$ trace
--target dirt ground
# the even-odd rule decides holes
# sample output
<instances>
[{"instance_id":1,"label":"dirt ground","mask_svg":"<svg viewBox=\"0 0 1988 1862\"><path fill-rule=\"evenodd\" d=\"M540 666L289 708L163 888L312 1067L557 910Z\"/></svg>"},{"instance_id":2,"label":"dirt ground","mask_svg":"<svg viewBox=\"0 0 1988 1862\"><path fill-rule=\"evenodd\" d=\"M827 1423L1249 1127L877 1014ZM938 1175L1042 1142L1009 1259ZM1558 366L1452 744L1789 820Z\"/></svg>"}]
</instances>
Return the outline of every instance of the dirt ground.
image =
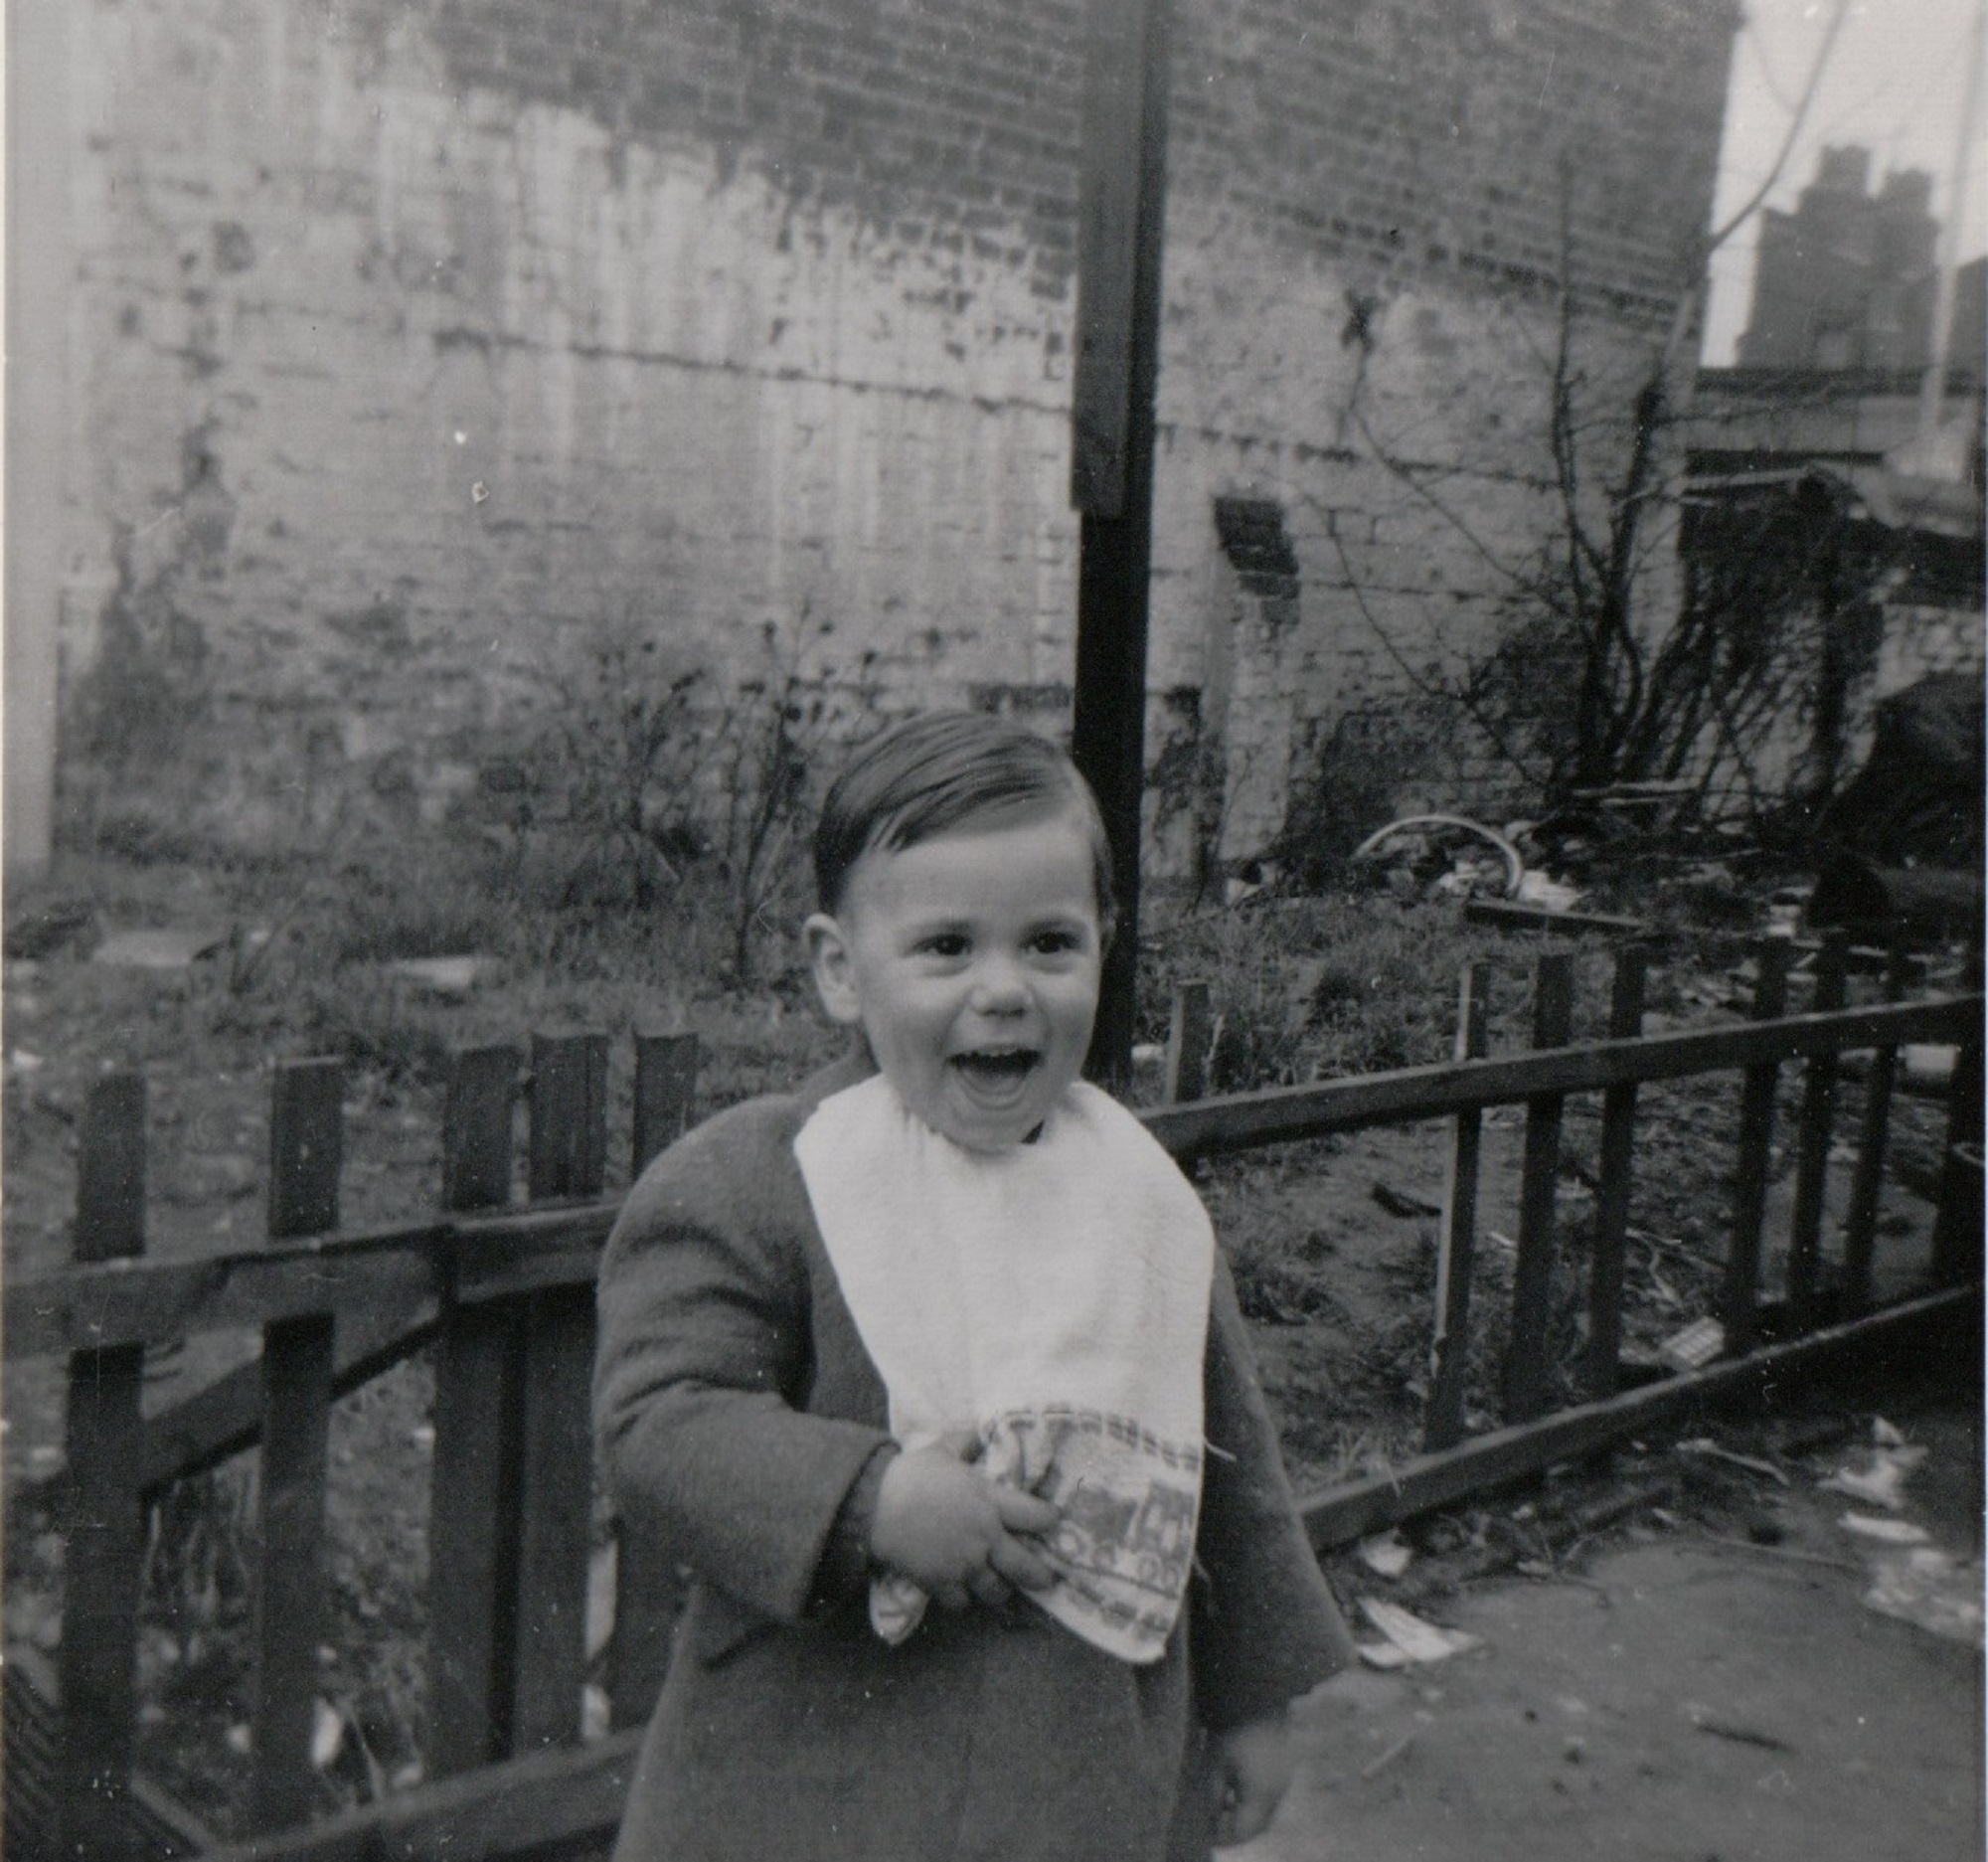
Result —
<instances>
[{"instance_id":1,"label":"dirt ground","mask_svg":"<svg viewBox=\"0 0 1988 1862\"><path fill-rule=\"evenodd\" d=\"M1973 1862L1983 1854L1983 1671L1980 1647L1982 1425L1978 1408L1949 1405L1908 1419L1906 1439L1927 1448L1896 1516L1817 1486L1816 1469L1860 1459L1846 1444L1777 1479L1740 1469L1756 1486L1754 1538L1694 1520L1640 1524L1570 1575L1469 1585L1417 1613L1482 1640L1438 1665L1380 1672L1362 1664L1298 1705L1300 1776L1270 1833L1231 1855L1244 1862ZM1911 1551L1863 1540L1840 1523L1846 1511L1918 1525L1947 1560L1948 1629L1965 1637L1967 1601L1973 1605L1971 1643L1878 1611L1865 1601L1891 1575L1894 1592Z\"/></svg>"}]
</instances>

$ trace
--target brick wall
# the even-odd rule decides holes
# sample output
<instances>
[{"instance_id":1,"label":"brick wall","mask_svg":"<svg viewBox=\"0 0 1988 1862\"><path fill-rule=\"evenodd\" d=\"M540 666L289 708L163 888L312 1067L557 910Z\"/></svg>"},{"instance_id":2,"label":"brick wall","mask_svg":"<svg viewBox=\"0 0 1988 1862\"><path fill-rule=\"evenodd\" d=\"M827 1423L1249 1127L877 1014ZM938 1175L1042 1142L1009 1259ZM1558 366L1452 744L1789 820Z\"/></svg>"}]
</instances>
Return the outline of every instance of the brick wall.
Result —
<instances>
[{"instance_id":1,"label":"brick wall","mask_svg":"<svg viewBox=\"0 0 1988 1862\"><path fill-rule=\"evenodd\" d=\"M70 513L63 618L73 812L116 807L138 793L247 837L295 838L349 805L440 821L577 653L631 629L732 679L763 672L767 653L893 706L975 699L1061 716L1070 678L1077 527L1066 504L1080 0L79 0L73 22L71 426L56 442ZM1630 372L1668 319L1708 207L1733 13L1717 0L1178 0L1151 667L1155 759L1195 732L1237 738L1221 852L1238 856L1273 836L1301 748L1347 715L1381 716L1498 624L1502 564L1524 555L1549 511L1543 353L1564 262L1584 289L1584 367ZM1218 499L1254 501L1279 513L1297 587L1274 618L1244 597L1216 520ZM1481 780L1489 766L1453 746L1429 783ZM1225 716L1196 699L1226 653Z\"/></svg>"}]
</instances>

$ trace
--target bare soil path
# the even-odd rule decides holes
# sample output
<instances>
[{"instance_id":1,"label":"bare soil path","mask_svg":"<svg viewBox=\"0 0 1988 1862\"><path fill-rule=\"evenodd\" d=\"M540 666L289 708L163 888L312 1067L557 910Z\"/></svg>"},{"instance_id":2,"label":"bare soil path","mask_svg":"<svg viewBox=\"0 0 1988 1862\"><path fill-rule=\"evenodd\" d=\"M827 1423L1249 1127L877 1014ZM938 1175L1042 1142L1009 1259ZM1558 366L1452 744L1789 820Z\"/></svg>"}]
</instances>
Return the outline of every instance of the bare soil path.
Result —
<instances>
[{"instance_id":1,"label":"bare soil path","mask_svg":"<svg viewBox=\"0 0 1988 1862\"><path fill-rule=\"evenodd\" d=\"M1507 1579L1459 1591L1440 1611L1444 1624L1482 1637L1482 1646L1432 1668L1347 1672L1299 1705L1300 1777L1270 1833L1233 1854L1239 1862L1976 1862L1983 1853L1983 1669L1980 1649L1876 1611L1864 1601L1882 1567L1909 1554L1861 1541L1839 1523L1857 1503L1815 1487L1811 1474L1776 1497L1777 1544L1747 1548L1691 1522L1670 1533L1640 1527L1570 1580ZM1909 1483L1903 1519L1921 1524L1979 1601L1982 1523L1979 1410L1952 1409L1915 1419L1908 1433L1931 1451Z\"/></svg>"}]
</instances>

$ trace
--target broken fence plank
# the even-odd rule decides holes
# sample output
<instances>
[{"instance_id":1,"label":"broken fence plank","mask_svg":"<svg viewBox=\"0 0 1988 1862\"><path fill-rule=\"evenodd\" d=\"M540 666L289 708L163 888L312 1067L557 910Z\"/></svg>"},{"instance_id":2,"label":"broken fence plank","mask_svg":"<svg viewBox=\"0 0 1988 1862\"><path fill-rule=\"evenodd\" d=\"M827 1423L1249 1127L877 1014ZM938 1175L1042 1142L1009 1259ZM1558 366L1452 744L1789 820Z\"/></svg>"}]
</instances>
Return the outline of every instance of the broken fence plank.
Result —
<instances>
[{"instance_id":1,"label":"broken fence plank","mask_svg":"<svg viewBox=\"0 0 1988 1862\"><path fill-rule=\"evenodd\" d=\"M1726 1353L1739 1357L1750 1349L1756 1333L1761 1235L1769 1171L1774 1109L1780 1056L1746 1069L1740 1093L1734 1177L1733 1224L1721 1297ZM1786 940L1766 939L1755 946L1757 971L1751 1014L1755 1022L1770 1022L1782 1015L1789 953Z\"/></svg>"},{"instance_id":2,"label":"broken fence plank","mask_svg":"<svg viewBox=\"0 0 1988 1862\"><path fill-rule=\"evenodd\" d=\"M1482 1115L1474 1106L1456 1114L1442 1199L1431 1345L1429 1389L1424 1418L1424 1445L1433 1451L1450 1445L1463 1436L1468 1367L1469 1297L1474 1258ZM1460 980L1455 1058L1466 1061L1483 1055L1487 1042L1486 968L1476 962L1465 966Z\"/></svg>"},{"instance_id":3,"label":"broken fence plank","mask_svg":"<svg viewBox=\"0 0 1988 1862\"><path fill-rule=\"evenodd\" d=\"M1545 1411L1550 1398L1552 1375L1550 1327L1552 1278L1555 1259L1555 1202L1564 1117L1564 1097L1550 1093L1528 1100L1509 1344L1503 1375L1503 1409L1507 1422L1527 1421ZM1542 953L1535 966L1534 1049L1558 1050L1566 1045L1571 1034L1574 973L1571 952Z\"/></svg>"},{"instance_id":4,"label":"broken fence plank","mask_svg":"<svg viewBox=\"0 0 1988 1862\"><path fill-rule=\"evenodd\" d=\"M137 1624L144 1546L144 1515L138 1490L143 1347L133 1343L77 1352L70 1357L66 1430L67 1501L63 1635L58 1658L63 1715L56 1792L61 1855L117 1858L126 1855L135 1729ZM146 1086L142 1075L127 1073L100 1078L88 1090L80 1133L79 1196L74 1245L78 1260L98 1262L143 1251L145 1216Z\"/></svg>"},{"instance_id":5,"label":"broken fence plank","mask_svg":"<svg viewBox=\"0 0 1988 1862\"><path fill-rule=\"evenodd\" d=\"M270 1831L305 1820L315 1800L316 1779L310 1751L325 1585L324 1532L329 1429L336 1321L331 1311L278 1319L263 1329L258 1560L255 1574L251 1816L256 1827ZM337 1229L342 1145L343 1065L334 1059L283 1063L272 1078L270 1123L269 1232L272 1242L294 1240Z\"/></svg>"},{"instance_id":6,"label":"broken fence plank","mask_svg":"<svg viewBox=\"0 0 1988 1862\"><path fill-rule=\"evenodd\" d=\"M631 1182L640 1176L650 1161L690 1128L694 1110L700 1052L696 1034L636 1035L635 1040L635 1069L631 1147Z\"/></svg>"},{"instance_id":7,"label":"broken fence plank","mask_svg":"<svg viewBox=\"0 0 1988 1862\"><path fill-rule=\"evenodd\" d=\"M1633 1083L1609 1088L1603 1098L1588 1307L1589 1326L1582 1381L1584 1396L1593 1401L1612 1395L1616 1387L1621 1344L1625 1244L1633 1186L1634 1134L1638 1089ZM1617 952L1610 1005L1609 1039L1635 1039L1641 1034L1648 959L1647 945L1629 945Z\"/></svg>"},{"instance_id":8,"label":"broken fence plank","mask_svg":"<svg viewBox=\"0 0 1988 1862\"><path fill-rule=\"evenodd\" d=\"M1805 1063L1802 1105L1797 1130L1797 1166L1786 1272L1786 1294L1790 1321L1797 1332L1807 1331L1816 1323L1821 1271L1822 1227L1837 1099L1838 1059L1834 1054L1818 1054ZM1848 939L1841 931L1826 934L1815 970L1814 1009L1824 1012L1841 1008L1845 1001Z\"/></svg>"},{"instance_id":9,"label":"broken fence plank","mask_svg":"<svg viewBox=\"0 0 1988 1862\"><path fill-rule=\"evenodd\" d=\"M523 1333L515 1303L462 1304L453 1272L440 1311L433 1421L435 1440L430 1489L427 1765L437 1778L491 1763L509 1751L511 1680L509 1643L516 1575L517 1441L521 1396ZM511 1185L516 1049L495 1048L460 1054L453 1070L444 1121L443 1192L450 1212L505 1205Z\"/></svg>"},{"instance_id":10,"label":"broken fence plank","mask_svg":"<svg viewBox=\"0 0 1988 1862\"><path fill-rule=\"evenodd\" d=\"M1870 1310L1877 1222L1889 1133L1889 1119L1898 1060L1898 1047L1887 1045L1876 1049L1865 1083L1856 1164L1845 1223L1843 1280L1845 1317L1857 1317ZM1903 944L1895 944L1889 954L1885 982L1886 1001L1893 1004L1903 996L1910 962Z\"/></svg>"}]
</instances>

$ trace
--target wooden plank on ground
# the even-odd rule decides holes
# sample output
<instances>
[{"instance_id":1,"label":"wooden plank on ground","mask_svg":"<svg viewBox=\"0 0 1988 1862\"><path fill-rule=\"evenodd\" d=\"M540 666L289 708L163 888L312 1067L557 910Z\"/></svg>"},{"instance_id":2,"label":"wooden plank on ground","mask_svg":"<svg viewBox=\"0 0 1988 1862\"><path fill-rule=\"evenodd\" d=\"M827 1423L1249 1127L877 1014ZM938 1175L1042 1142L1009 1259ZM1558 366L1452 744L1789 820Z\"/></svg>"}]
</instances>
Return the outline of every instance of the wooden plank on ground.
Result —
<instances>
[{"instance_id":1,"label":"wooden plank on ground","mask_svg":"<svg viewBox=\"0 0 1988 1862\"><path fill-rule=\"evenodd\" d=\"M1518 1233L1509 1345L1503 1369L1503 1409L1508 1422L1528 1421L1547 1408L1551 1386L1551 1292L1556 1250L1555 1206L1564 1116L1564 1097L1550 1094L1529 1099L1521 1177ZM1574 966L1571 952L1541 954L1535 966L1533 1044L1536 1049L1561 1049L1571 1035Z\"/></svg>"},{"instance_id":2,"label":"wooden plank on ground","mask_svg":"<svg viewBox=\"0 0 1988 1862\"><path fill-rule=\"evenodd\" d=\"M429 1532L428 1742L425 1757L431 1776L442 1777L490 1763L509 1751L513 1614L516 1596L517 1441L521 1428L524 1332L516 1301L464 1305L452 1285L441 1307L437 1354ZM457 1057L444 1123L443 1194L451 1212L503 1205L511 1188L513 1093L519 1058L515 1049L481 1049Z\"/></svg>"},{"instance_id":3,"label":"wooden plank on ground","mask_svg":"<svg viewBox=\"0 0 1988 1862\"><path fill-rule=\"evenodd\" d=\"M1790 1229L1786 1286L1789 1321L1796 1332L1809 1331L1817 1320L1822 1261L1822 1229L1837 1100L1838 1060L1834 1054L1819 1054L1806 1061L1802 1103L1797 1131L1797 1172ZM1826 934L1816 962L1813 1007L1820 1012L1838 1009L1844 1005L1848 970L1848 937L1839 931Z\"/></svg>"},{"instance_id":4,"label":"wooden plank on ground","mask_svg":"<svg viewBox=\"0 0 1988 1862\"><path fill-rule=\"evenodd\" d=\"M1770 1060L1747 1069L1741 1086L1734 1178L1734 1217L1721 1298L1726 1353L1737 1356L1748 1351L1755 1337L1760 1266L1761 1229L1769 1176L1775 1097L1778 1083L1778 1060ZM1753 1019L1764 1023L1779 1017L1784 1006L1789 948L1784 940L1766 939L1756 945L1757 974L1752 1005Z\"/></svg>"},{"instance_id":5,"label":"wooden plank on ground","mask_svg":"<svg viewBox=\"0 0 1988 1862\"><path fill-rule=\"evenodd\" d=\"M1628 1084L1608 1089L1603 1098L1588 1307L1588 1337L1582 1379L1583 1394L1590 1400L1600 1400L1615 1393L1621 1345L1625 1243L1632 1195L1637 1087ZM1648 955L1647 946L1630 944L1617 952L1611 996L1609 1039L1636 1039L1641 1033Z\"/></svg>"},{"instance_id":6,"label":"wooden plank on ground","mask_svg":"<svg viewBox=\"0 0 1988 1862\"><path fill-rule=\"evenodd\" d=\"M1888 1045L1875 1050L1865 1083L1856 1164L1845 1222L1844 1251L1844 1316L1857 1317L1870 1309L1877 1224L1889 1135L1889 1118L1896 1078L1898 1048ZM1886 968L1885 994L1888 1002L1898 1002L1905 990L1909 960L1902 944L1893 945Z\"/></svg>"},{"instance_id":7,"label":"wooden plank on ground","mask_svg":"<svg viewBox=\"0 0 1988 1862\"><path fill-rule=\"evenodd\" d=\"M1544 931L1571 937L1588 934L1616 937L1648 936L1649 928L1645 921L1624 916L1571 911L1559 912L1521 901L1472 898L1464 903L1465 920L1505 931Z\"/></svg>"},{"instance_id":8,"label":"wooden plank on ground","mask_svg":"<svg viewBox=\"0 0 1988 1862\"><path fill-rule=\"evenodd\" d=\"M1446 1507L1606 1447L1612 1443L1727 1403L1770 1401L1809 1379L1859 1368L1905 1373L1931 1352L1973 1335L1981 1320L1981 1287L1974 1285L1934 1293L1854 1321L1613 1397L1487 1434L1446 1451L1416 1457L1380 1474L1300 1499L1300 1510L1313 1546L1323 1553L1423 1513Z\"/></svg>"},{"instance_id":9,"label":"wooden plank on ground","mask_svg":"<svg viewBox=\"0 0 1988 1862\"><path fill-rule=\"evenodd\" d=\"M219 1849L201 1862L487 1862L494 1858L565 1855L606 1848L619 1819L643 1736L630 1731L576 1750L551 1751L393 1794L381 1803L331 1818L311 1828Z\"/></svg>"},{"instance_id":10,"label":"wooden plank on ground","mask_svg":"<svg viewBox=\"0 0 1988 1862\"><path fill-rule=\"evenodd\" d=\"M251 1731L251 1818L256 1827L270 1831L305 1821L314 1805L316 1780L310 1750L324 1605L324 1531L335 1318L327 1311L278 1320L263 1330L259 1556L255 1576L255 1668ZM272 1079L268 1231L272 1241L287 1241L336 1229L343 1140L343 1065L334 1059L282 1063Z\"/></svg>"},{"instance_id":11,"label":"wooden plank on ground","mask_svg":"<svg viewBox=\"0 0 1988 1862\"><path fill-rule=\"evenodd\" d=\"M690 1127L694 1111L700 1048L696 1034L636 1035L630 1182L639 1177L649 1162Z\"/></svg>"},{"instance_id":12,"label":"wooden plank on ground","mask_svg":"<svg viewBox=\"0 0 1988 1862\"><path fill-rule=\"evenodd\" d=\"M65 1596L58 1678L64 1710L56 1792L61 1854L118 1862L129 1853L131 1772L135 1734L137 1625L144 1544L143 1511L138 1489L143 1347L130 1344L72 1354L69 1366L66 1431ZM144 1246L146 1095L143 1077L126 1073L99 1078L88 1090L80 1133L79 1194L73 1248L80 1262L138 1254Z\"/></svg>"},{"instance_id":13,"label":"wooden plank on ground","mask_svg":"<svg viewBox=\"0 0 1988 1862\"><path fill-rule=\"evenodd\" d=\"M1475 1258L1475 1226L1483 1114L1473 1107L1456 1115L1443 1192L1430 1358L1429 1393L1425 1409L1424 1444L1430 1451L1450 1446L1463 1437L1468 1369L1470 1287ZM1474 961L1465 967L1460 981L1455 1055L1459 1061L1482 1056L1487 1042L1486 969Z\"/></svg>"}]
</instances>

